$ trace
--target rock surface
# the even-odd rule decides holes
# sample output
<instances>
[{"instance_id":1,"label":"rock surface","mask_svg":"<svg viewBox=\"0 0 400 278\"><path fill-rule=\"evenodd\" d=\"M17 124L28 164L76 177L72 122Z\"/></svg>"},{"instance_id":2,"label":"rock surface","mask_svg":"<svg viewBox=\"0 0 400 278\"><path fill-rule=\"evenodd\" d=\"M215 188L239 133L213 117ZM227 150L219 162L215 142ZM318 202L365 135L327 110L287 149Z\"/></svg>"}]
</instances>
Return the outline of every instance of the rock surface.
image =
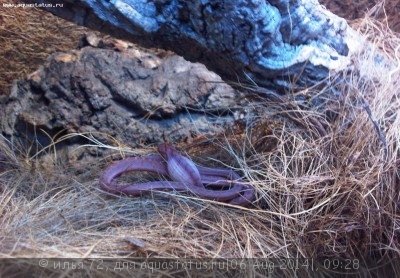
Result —
<instances>
[{"instance_id":1,"label":"rock surface","mask_svg":"<svg viewBox=\"0 0 400 278\"><path fill-rule=\"evenodd\" d=\"M86 38L84 47L64 53L56 53L50 56L47 63L24 80L16 82L9 97L0 97L0 103L3 108L0 113L2 135L10 137L26 138L45 146L51 142L50 137L75 132L101 132L113 137L120 142L131 146L181 140L189 140L195 135L214 134L222 131L235 122L235 116L241 109L242 95L221 81L220 77L209 71L201 64L188 62L179 56L163 52L158 55L144 52L127 43L109 38L103 40L90 36Z\"/></svg>"}]
</instances>

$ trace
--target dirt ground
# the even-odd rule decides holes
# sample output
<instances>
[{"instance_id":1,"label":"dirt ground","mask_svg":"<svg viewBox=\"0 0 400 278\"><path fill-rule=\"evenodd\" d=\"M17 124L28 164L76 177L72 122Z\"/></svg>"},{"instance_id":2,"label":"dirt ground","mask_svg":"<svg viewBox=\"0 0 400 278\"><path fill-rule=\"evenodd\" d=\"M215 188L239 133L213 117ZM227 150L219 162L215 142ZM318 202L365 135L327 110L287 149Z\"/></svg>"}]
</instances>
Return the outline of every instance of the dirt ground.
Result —
<instances>
[{"instance_id":1,"label":"dirt ground","mask_svg":"<svg viewBox=\"0 0 400 278\"><path fill-rule=\"evenodd\" d=\"M393 31L400 32L400 0L388 0L384 1L380 0L333 0L320 0L319 2L324 5L335 14L349 20L352 20L364 17L367 13L369 17L385 22Z\"/></svg>"}]
</instances>

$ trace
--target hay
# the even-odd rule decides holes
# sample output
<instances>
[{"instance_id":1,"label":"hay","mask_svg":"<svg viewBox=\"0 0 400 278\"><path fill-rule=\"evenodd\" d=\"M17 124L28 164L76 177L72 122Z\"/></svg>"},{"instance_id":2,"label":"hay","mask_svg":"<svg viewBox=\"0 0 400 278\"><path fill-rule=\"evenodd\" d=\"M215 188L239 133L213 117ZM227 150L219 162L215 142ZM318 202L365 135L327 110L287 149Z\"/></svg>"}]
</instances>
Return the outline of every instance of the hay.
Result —
<instances>
[{"instance_id":1,"label":"hay","mask_svg":"<svg viewBox=\"0 0 400 278\"><path fill-rule=\"evenodd\" d=\"M320 112L295 107L295 112L276 107L274 113L254 122L251 128L238 128L212 138L200 138L181 147L197 161L203 164L227 165L240 171L257 191L256 208L234 208L209 201L199 200L191 196L168 193L157 193L139 198L107 195L99 190L97 177L108 162L100 161L84 166L70 163L49 149L45 158L23 156L30 151L18 149L18 143L0 137L0 204L1 208L0 227L1 257L141 257L252 258L313 257L336 258L359 258L372 256L383 261L400 255L399 174L400 120L397 113L400 105L400 51L400 39L383 27L366 19L355 26L373 41L374 47L354 59L354 73L340 84L346 98L337 105L337 115L328 121ZM381 50L394 65L390 70L374 62L374 55ZM311 116L326 125L327 134L321 137L317 129L309 120ZM385 147L370 116L372 115L379 126L387 144L387 154L385 158ZM361 96L368 103L371 115L366 112L365 107L353 99ZM308 275L300 269L296 275ZM294 273L282 271L282 276ZM274 104L263 103L272 109Z\"/></svg>"},{"instance_id":2,"label":"hay","mask_svg":"<svg viewBox=\"0 0 400 278\"><path fill-rule=\"evenodd\" d=\"M9 8L2 5L4 1L0 1L0 42L0 95L9 93L14 80L24 78L29 74L36 70L38 66L44 63L49 55L58 51L67 51L77 47L79 40L88 29L74 24L35 8Z\"/></svg>"}]
</instances>

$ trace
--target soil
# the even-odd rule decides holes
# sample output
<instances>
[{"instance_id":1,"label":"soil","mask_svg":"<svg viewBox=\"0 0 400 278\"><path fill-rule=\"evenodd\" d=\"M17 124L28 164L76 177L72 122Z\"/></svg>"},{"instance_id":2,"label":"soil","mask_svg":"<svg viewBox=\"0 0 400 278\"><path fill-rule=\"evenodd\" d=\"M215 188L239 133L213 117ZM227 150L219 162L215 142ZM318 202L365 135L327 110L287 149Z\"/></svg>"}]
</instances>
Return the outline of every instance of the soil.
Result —
<instances>
[{"instance_id":1,"label":"soil","mask_svg":"<svg viewBox=\"0 0 400 278\"><path fill-rule=\"evenodd\" d=\"M344 18L348 20L352 20L359 19L363 17L368 14L368 16L377 20L381 22L386 22L389 27L394 31L400 33L400 0L389 0L385 1L379 0L356 0L358 1L350 0L320 0L319 2L335 14Z\"/></svg>"}]
</instances>

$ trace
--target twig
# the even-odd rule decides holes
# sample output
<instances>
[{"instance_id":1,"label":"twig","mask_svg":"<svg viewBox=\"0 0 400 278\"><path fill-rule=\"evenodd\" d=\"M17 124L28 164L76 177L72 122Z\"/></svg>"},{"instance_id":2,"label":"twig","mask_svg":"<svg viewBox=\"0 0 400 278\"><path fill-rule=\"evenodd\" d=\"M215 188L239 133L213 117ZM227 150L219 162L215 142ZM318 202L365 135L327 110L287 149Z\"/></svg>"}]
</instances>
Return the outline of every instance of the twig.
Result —
<instances>
[{"instance_id":1,"label":"twig","mask_svg":"<svg viewBox=\"0 0 400 278\"><path fill-rule=\"evenodd\" d=\"M379 140L382 142L384 150L384 159L386 162L388 155L388 146L386 138L377 120L374 116L371 110L369 105L365 99L361 96L360 97L362 104L362 106L367 113L369 117L369 118L373 124L378 135Z\"/></svg>"}]
</instances>

